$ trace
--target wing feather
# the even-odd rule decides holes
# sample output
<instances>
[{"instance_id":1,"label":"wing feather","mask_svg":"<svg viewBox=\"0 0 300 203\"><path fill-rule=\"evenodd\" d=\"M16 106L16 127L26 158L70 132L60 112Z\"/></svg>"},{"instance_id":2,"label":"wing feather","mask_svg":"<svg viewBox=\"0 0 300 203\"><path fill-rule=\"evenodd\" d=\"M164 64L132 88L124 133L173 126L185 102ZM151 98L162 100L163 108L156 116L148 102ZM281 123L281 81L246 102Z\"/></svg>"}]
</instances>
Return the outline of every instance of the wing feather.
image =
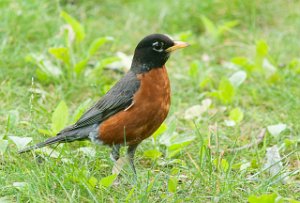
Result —
<instances>
[{"instance_id":1,"label":"wing feather","mask_svg":"<svg viewBox=\"0 0 300 203\"><path fill-rule=\"evenodd\" d=\"M85 113L81 117L73 126L73 129L76 129L95 124L99 124L105 120L109 117L125 109L131 105L133 101L133 97L135 93L138 89L140 85L140 82L135 73L129 71L108 93L99 101L91 108Z\"/></svg>"}]
</instances>

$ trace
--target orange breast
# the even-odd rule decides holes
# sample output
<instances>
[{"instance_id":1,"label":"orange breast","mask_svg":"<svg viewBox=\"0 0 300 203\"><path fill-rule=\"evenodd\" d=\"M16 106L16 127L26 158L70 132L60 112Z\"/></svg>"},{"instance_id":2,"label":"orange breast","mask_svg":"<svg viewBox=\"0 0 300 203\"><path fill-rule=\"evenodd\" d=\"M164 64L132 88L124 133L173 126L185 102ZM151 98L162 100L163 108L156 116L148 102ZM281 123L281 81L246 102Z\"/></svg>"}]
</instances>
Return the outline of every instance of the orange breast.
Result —
<instances>
[{"instance_id":1,"label":"orange breast","mask_svg":"<svg viewBox=\"0 0 300 203\"><path fill-rule=\"evenodd\" d=\"M99 125L99 139L105 143L110 145L115 144L120 144L125 143L130 145L139 143L151 135L161 124L165 119L169 111L170 103L170 87L168 75L165 66L161 68L156 68L149 71L149 72L137 75L141 82L139 90L135 94L133 99L134 103L129 109L120 112L112 116Z\"/></svg>"}]
</instances>

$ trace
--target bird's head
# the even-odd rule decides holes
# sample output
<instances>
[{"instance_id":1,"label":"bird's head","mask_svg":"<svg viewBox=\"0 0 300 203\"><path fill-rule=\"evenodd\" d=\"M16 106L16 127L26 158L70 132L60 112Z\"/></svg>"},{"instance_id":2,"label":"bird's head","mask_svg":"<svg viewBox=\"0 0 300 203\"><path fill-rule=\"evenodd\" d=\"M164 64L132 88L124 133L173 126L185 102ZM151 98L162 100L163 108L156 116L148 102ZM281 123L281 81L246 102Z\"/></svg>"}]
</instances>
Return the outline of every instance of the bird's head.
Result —
<instances>
[{"instance_id":1,"label":"bird's head","mask_svg":"<svg viewBox=\"0 0 300 203\"><path fill-rule=\"evenodd\" d=\"M136 73L141 73L149 71L154 68L159 68L163 66L165 64L169 57L171 52L172 52L178 49L183 48L188 46L188 43L183 42L179 41L174 41L167 36L162 34L151 34L142 39L138 44L135 50L133 59L131 67L131 70Z\"/></svg>"}]
</instances>

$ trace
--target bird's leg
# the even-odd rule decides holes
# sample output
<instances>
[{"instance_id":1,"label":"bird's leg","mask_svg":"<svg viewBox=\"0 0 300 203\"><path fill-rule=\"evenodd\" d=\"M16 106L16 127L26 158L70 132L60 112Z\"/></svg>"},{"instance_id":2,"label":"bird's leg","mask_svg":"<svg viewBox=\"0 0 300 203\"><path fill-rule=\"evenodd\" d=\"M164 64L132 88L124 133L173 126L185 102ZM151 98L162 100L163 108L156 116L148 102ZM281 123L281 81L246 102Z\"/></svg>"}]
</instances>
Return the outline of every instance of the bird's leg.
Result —
<instances>
[{"instance_id":1,"label":"bird's leg","mask_svg":"<svg viewBox=\"0 0 300 203\"><path fill-rule=\"evenodd\" d=\"M115 162L120 158L120 151L121 145L119 144L114 145L112 146L112 150L110 155L111 159Z\"/></svg>"},{"instance_id":2,"label":"bird's leg","mask_svg":"<svg viewBox=\"0 0 300 203\"><path fill-rule=\"evenodd\" d=\"M135 181L137 178L137 176L134 163L134 157L136 149L138 145L139 144L134 144L136 145L131 145L128 147L127 154L129 161L131 167L134 173Z\"/></svg>"}]
</instances>

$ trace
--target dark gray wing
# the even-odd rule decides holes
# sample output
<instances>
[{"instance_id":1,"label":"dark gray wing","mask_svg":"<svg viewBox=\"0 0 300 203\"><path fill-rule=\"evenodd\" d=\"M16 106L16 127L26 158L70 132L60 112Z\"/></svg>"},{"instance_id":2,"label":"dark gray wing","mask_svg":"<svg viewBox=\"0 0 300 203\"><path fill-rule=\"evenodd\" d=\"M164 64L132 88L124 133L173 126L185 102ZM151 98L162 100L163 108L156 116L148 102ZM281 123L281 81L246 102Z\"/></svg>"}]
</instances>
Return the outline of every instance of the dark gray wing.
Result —
<instances>
[{"instance_id":1,"label":"dark gray wing","mask_svg":"<svg viewBox=\"0 0 300 203\"><path fill-rule=\"evenodd\" d=\"M129 71L120 81L115 84L109 92L105 95L91 108L84 114L81 117L73 126L73 129L76 129L95 124L98 124L105 120L109 117L130 106L133 101L133 97L140 85L140 81L133 72Z\"/></svg>"},{"instance_id":2,"label":"dark gray wing","mask_svg":"<svg viewBox=\"0 0 300 203\"><path fill-rule=\"evenodd\" d=\"M90 132L97 131L99 124L111 116L125 109L131 105L133 101L133 97L136 92L140 86L140 82L136 76L136 74L130 71L119 81L115 84L109 92L105 95L91 108L84 114L81 117L75 124L67 127L58 133L57 136L50 138L45 141L29 147L19 151L19 153L23 153L35 149L42 148L42 147L56 143L67 142L72 142L78 140L84 140L89 136Z\"/></svg>"}]
</instances>

